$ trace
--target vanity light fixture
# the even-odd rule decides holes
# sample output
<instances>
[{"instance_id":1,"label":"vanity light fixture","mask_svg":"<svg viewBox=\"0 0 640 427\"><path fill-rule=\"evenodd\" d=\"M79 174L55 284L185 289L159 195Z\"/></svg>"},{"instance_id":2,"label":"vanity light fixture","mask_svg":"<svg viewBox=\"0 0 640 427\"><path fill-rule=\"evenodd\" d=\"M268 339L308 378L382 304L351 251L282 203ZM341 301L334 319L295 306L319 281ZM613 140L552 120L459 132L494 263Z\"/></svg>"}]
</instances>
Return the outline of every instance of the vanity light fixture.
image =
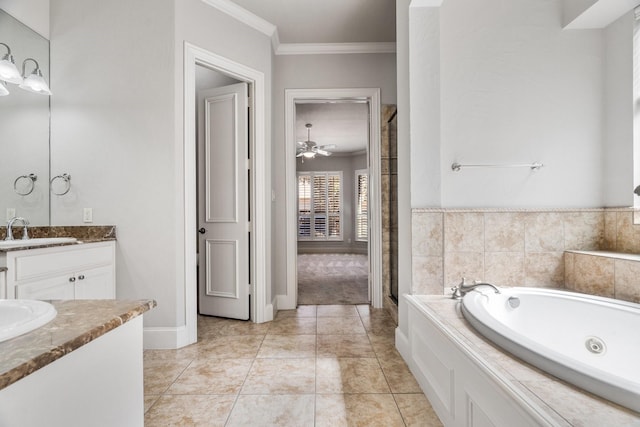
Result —
<instances>
[{"instance_id":1,"label":"vanity light fixture","mask_svg":"<svg viewBox=\"0 0 640 427\"><path fill-rule=\"evenodd\" d=\"M46 95L52 95L52 94L45 80L44 79L38 63L34 58L28 58L23 61L22 68L23 76L23 80L19 87L26 90L36 93ZM35 64L35 69L27 76L25 72L25 66L28 61L33 61Z\"/></svg>"},{"instance_id":2,"label":"vanity light fixture","mask_svg":"<svg viewBox=\"0 0 640 427\"><path fill-rule=\"evenodd\" d=\"M10 47L6 44L0 42L0 45L4 46L7 50L7 52L0 61L0 79L10 83L17 84L22 84L22 78L15 64L14 58L12 56Z\"/></svg>"}]
</instances>

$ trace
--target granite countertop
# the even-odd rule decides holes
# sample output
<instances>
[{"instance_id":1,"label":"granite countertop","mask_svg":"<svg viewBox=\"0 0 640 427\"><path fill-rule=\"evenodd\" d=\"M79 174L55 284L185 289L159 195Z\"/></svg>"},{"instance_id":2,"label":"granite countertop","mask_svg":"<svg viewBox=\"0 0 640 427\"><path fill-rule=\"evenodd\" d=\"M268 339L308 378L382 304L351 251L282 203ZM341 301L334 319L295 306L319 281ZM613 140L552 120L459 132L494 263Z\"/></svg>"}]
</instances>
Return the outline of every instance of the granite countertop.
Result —
<instances>
[{"instance_id":1,"label":"granite countertop","mask_svg":"<svg viewBox=\"0 0 640 427\"><path fill-rule=\"evenodd\" d=\"M448 328L450 332L475 351L491 369L500 373L516 389L534 401L554 418L558 426L640 426L640 414L589 393L552 376L511 355L483 337L464 319L460 309L459 301L453 300L448 296L420 296L420 300L428 307L430 312Z\"/></svg>"},{"instance_id":2,"label":"granite countertop","mask_svg":"<svg viewBox=\"0 0 640 427\"><path fill-rule=\"evenodd\" d=\"M65 300L63 301L50 301L57 311L56 318L42 327L28 333L0 343L0 390L86 344L153 308L157 303L153 300Z\"/></svg>"},{"instance_id":3,"label":"granite countertop","mask_svg":"<svg viewBox=\"0 0 640 427\"><path fill-rule=\"evenodd\" d=\"M46 248L62 246L67 246L116 240L116 227L111 225L105 226L39 226L29 227L29 234L30 238L44 238L67 237L73 237L78 240L75 242L57 243L47 245L23 246L7 248L0 248L0 253L6 252ZM22 236L22 226L16 226L12 228L14 236L18 236ZM0 239L3 239L6 234L6 227L0 226Z\"/></svg>"}]
</instances>

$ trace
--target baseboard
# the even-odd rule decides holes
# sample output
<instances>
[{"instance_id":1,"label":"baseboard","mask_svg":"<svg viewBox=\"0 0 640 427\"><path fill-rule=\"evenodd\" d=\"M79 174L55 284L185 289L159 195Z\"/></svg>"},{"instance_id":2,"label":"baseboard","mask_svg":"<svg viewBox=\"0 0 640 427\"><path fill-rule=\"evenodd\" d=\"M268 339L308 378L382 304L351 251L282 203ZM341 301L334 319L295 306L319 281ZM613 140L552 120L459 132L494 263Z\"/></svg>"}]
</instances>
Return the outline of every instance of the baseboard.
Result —
<instances>
[{"instance_id":1,"label":"baseboard","mask_svg":"<svg viewBox=\"0 0 640 427\"><path fill-rule=\"evenodd\" d=\"M143 332L143 345L144 349L176 349L191 344L188 339L187 329L186 326L181 326L177 327L144 327Z\"/></svg>"},{"instance_id":2,"label":"baseboard","mask_svg":"<svg viewBox=\"0 0 640 427\"><path fill-rule=\"evenodd\" d=\"M294 298L287 295L277 295L276 298L277 306L278 310L292 310L297 308L297 303L294 299Z\"/></svg>"},{"instance_id":3,"label":"baseboard","mask_svg":"<svg viewBox=\"0 0 640 427\"><path fill-rule=\"evenodd\" d=\"M266 322L272 321L275 317L275 315L277 312L277 300L275 297L270 304L265 305L264 316L263 321Z\"/></svg>"}]
</instances>

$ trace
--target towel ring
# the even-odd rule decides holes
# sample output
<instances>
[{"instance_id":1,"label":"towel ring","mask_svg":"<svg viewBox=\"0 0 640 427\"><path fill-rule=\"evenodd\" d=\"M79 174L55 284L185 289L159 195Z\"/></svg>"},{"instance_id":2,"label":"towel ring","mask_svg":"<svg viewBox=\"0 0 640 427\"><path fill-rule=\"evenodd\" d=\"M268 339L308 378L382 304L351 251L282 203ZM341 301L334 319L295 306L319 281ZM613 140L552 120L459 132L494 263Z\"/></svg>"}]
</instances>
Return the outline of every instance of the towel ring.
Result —
<instances>
[{"instance_id":1,"label":"towel ring","mask_svg":"<svg viewBox=\"0 0 640 427\"><path fill-rule=\"evenodd\" d=\"M23 196L29 195L33 192L35 185L35 181L37 181L37 175L32 173L27 175L22 175L16 178L14 182L14 189L17 194ZM18 188L18 182L24 179L30 180L25 191L20 191Z\"/></svg>"},{"instance_id":2,"label":"towel ring","mask_svg":"<svg viewBox=\"0 0 640 427\"><path fill-rule=\"evenodd\" d=\"M59 195L59 196L67 194L70 190L71 183L70 185L71 176L69 174L65 173L63 174L52 177L50 181L50 186L51 192L55 195ZM59 180L59 179L63 180L65 184L65 189L61 192L56 192L53 187L54 181Z\"/></svg>"}]
</instances>

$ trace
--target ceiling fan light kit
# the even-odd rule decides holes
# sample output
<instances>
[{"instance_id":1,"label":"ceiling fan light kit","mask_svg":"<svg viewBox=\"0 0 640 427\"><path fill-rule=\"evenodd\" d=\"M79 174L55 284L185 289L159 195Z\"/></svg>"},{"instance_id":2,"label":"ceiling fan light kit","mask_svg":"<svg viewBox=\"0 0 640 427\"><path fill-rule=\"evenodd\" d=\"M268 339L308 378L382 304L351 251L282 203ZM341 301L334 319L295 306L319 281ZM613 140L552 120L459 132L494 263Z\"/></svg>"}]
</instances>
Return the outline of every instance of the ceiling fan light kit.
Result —
<instances>
[{"instance_id":1,"label":"ceiling fan light kit","mask_svg":"<svg viewBox=\"0 0 640 427\"><path fill-rule=\"evenodd\" d=\"M307 141L297 141L298 146L297 153L296 157L301 158L304 163L304 159L312 159L316 157L316 155L329 156L332 154L328 149L335 148L335 144L318 146L316 142L310 140L310 130L312 126L312 123L308 123L304 126L307 128Z\"/></svg>"}]
</instances>

